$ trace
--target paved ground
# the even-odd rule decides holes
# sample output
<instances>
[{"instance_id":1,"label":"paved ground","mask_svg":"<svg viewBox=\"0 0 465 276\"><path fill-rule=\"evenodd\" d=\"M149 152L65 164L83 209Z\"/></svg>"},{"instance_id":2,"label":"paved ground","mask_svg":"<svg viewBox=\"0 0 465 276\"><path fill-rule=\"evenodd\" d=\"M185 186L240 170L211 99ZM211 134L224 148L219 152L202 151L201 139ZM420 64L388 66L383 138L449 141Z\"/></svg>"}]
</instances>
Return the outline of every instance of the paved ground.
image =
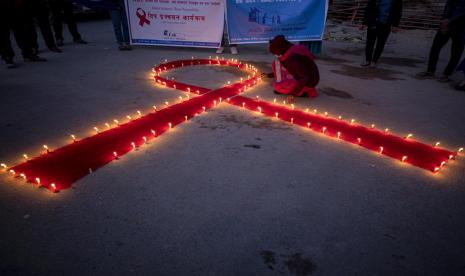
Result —
<instances>
[{"instance_id":1,"label":"paved ground","mask_svg":"<svg viewBox=\"0 0 465 276\"><path fill-rule=\"evenodd\" d=\"M0 275L239 275L465 275L465 162L463 156L438 175L432 174L292 126L224 105L177 128L138 152L129 154L76 183L72 189L56 194L34 188L0 174ZM90 134L93 126L177 97L179 92L161 89L153 85L149 72L152 65L164 59L212 56L212 50L153 47L138 47L132 52L116 51L110 21L81 23L82 34L91 42L88 46L65 45L63 54L42 53L49 61L43 64L23 64L15 70L0 69L0 161L11 163L18 161L23 153L36 154L44 143L55 147L65 144L70 132L82 137ZM440 140L445 147L455 149L465 144L465 95L433 80L419 81L412 76L423 69L432 33L406 32L392 36L383 65L378 70L362 70L357 66L361 59L362 43L335 41L325 42L324 57L318 61L322 76L320 87L322 95L315 100L299 99L297 105L325 110L332 114L355 118L361 122L390 128L401 136L412 131L418 139L430 143ZM238 76L230 70L198 70L176 72L176 78L214 88ZM240 47L240 59L252 62L266 71L272 58L264 45ZM248 94L271 100L275 97L268 82Z\"/></svg>"}]
</instances>

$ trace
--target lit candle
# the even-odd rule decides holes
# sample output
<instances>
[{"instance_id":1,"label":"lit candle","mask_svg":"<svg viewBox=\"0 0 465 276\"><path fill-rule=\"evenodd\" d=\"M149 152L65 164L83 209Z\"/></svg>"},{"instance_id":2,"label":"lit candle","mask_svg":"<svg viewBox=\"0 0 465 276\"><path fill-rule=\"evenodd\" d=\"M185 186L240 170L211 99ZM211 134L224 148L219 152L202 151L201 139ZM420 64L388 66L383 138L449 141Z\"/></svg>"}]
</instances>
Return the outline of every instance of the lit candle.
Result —
<instances>
[{"instance_id":1,"label":"lit candle","mask_svg":"<svg viewBox=\"0 0 465 276\"><path fill-rule=\"evenodd\" d=\"M310 122L307 122L307 127L310 128L311 124Z\"/></svg>"},{"instance_id":2,"label":"lit candle","mask_svg":"<svg viewBox=\"0 0 465 276\"><path fill-rule=\"evenodd\" d=\"M385 131L383 132L388 133L389 132L389 128L385 128Z\"/></svg>"},{"instance_id":3,"label":"lit candle","mask_svg":"<svg viewBox=\"0 0 465 276\"><path fill-rule=\"evenodd\" d=\"M339 139L341 135L341 132L337 132L337 138Z\"/></svg>"},{"instance_id":4,"label":"lit candle","mask_svg":"<svg viewBox=\"0 0 465 276\"><path fill-rule=\"evenodd\" d=\"M439 171L441 169L439 167L435 167L434 170L435 173Z\"/></svg>"},{"instance_id":5,"label":"lit candle","mask_svg":"<svg viewBox=\"0 0 465 276\"><path fill-rule=\"evenodd\" d=\"M27 154L23 154L23 156L26 161L30 159L29 158Z\"/></svg>"},{"instance_id":6,"label":"lit candle","mask_svg":"<svg viewBox=\"0 0 465 276\"><path fill-rule=\"evenodd\" d=\"M465 149L462 147L458 149L458 151L459 153L463 151Z\"/></svg>"},{"instance_id":7,"label":"lit candle","mask_svg":"<svg viewBox=\"0 0 465 276\"><path fill-rule=\"evenodd\" d=\"M293 125L294 121L294 118L291 118L291 122Z\"/></svg>"},{"instance_id":8,"label":"lit candle","mask_svg":"<svg viewBox=\"0 0 465 276\"><path fill-rule=\"evenodd\" d=\"M75 135L71 134L70 136L74 143L75 141L76 143L76 139Z\"/></svg>"},{"instance_id":9,"label":"lit candle","mask_svg":"<svg viewBox=\"0 0 465 276\"><path fill-rule=\"evenodd\" d=\"M170 122L169 121L168 125L171 130L172 127L172 123Z\"/></svg>"},{"instance_id":10,"label":"lit candle","mask_svg":"<svg viewBox=\"0 0 465 276\"><path fill-rule=\"evenodd\" d=\"M136 150L136 146L134 142L131 142L132 149L135 150Z\"/></svg>"},{"instance_id":11,"label":"lit candle","mask_svg":"<svg viewBox=\"0 0 465 276\"><path fill-rule=\"evenodd\" d=\"M404 138L408 139L414 136L413 135L413 134L410 133Z\"/></svg>"},{"instance_id":12,"label":"lit candle","mask_svg":"<svg viewBox=\"0 0 465 276\"><path fill-rule=\"evenodd\" d=\"M313 110L314 114L317 114L317 109L315 109Z\"/></svg>"},{"instance_id":13,"label":"lit candle","mask_svg":"<svg viewBox=\"0 0 465 276\"><path fill-rule=\"evenodd\" d=\"M137 114L138 114L140 118L142 115L141 111L137 110Z\"/></svg>"},{"instance_id":14,"label":"lit candle","mask_svg":"<svg viewBox=\"0 0 465 276\"><path fill-rule=\"evenodd\" d=\"M384 147L380 146L379 149L379 153L382 154L384 150Z\"/></svg>"},{"instance_id":15,"label":"lit candle","mask_svg":"<svg viewBox=\"0 0 465 276\"><path fill-rule=\"evenodd\" d=\"M116 151L115 152L114 150L113 155L115 159L119 159L118 155Z\"/></svg>"},{"instance_id":16,"label":"lit candle","mask_svg":"<svg viewBox=\"0 0 465 276\"><path fill-rule=\"evenodd\" d=\"M129 115L127 115L126 118L131 121L132 119L133 118Z\"/></svg>"},{"instance_id":17,"label":"lit candle","mask_svg":"<svg viewBox=\"0 0 465 276\"><path fill-rule=\"evenodd\" d=\"M95 130L97 134L100 132L98 128L99 127L94 127L93 129Z\"/></svg>"},{"instance_id":18,"label":"lit candle","mask_svg":"<svg viewBox=\"0 0 465 276\"><path fill-rule=\"evenodd\" d=\"M153 136L156 137L156 131L152 129L150 130Z\"/></svg>"},{"instance_id":19,"label":"lit candle","mask_svg":"<svg viewBox=\"0 0 465 276\"><path fill-rule=\"evenodd\" d=\"M41 184L40 178L36 177L38 178L35 178L36 183L39 185Z\"/></svg>"},{"instance_id":20,"label":"lit candle","mask_svg":"<svg viewBox=\"0 0 465 276\"><path fill-rule=\"evenodd\" d=\"M242 103L242 108L246 107L245 106L245 103L243 101Z\"/></svg>"},{"instance_id":21,"label":"lit candle","mask_svg":"<svg viewBox=\"0 0 465 276\"><path fill-rule=\"evenodd\" d=\"M440 142L436 142L434 146L434 147L438 147L440 144Z\"/></svg>"},{"instance_id":22,"label":"lit candle","mask_svg":"<svg viewBox=\"0 0 465 276\"><path fill-rule=\"evenodd\" d=\"M329 116L328 115L328 112L324 112L325 117Z\"/></svg>"},{"instance_id":23,"label":"lit candle","mask_svg":"<svg viewBox=\"0 0 465 276\"><path fill-rule=\"evenodd\" d=\"M322 130L323 133L325 133L327 128L325 127L323 127Z\"/></svg>"},{"instance_id":24,"label":"lit candle","mask_svg":"<svg viewBox=\"0 0 465 276\"><path fill-rule=\"evenodd\" d=\"M447 161L442 161L440 166L442 167L445 166L446 162Z\"/></svg>"},{"instance_id":25,"label":"lit candle","mask_svg":"<svg viewBox=\"0 0 465 276\"><path fill-rule=\"evenodd\" d=\"M350 124L352 125L355 121L355 119L351 119Z\"/></svg>"},{"instance_id":26,"label":"lit candle","mask_svg":"<svg viewBox=\"0 0 465 276\"><path fill-rule=\"evenodd\" d=\"M0 166L4 169L6 170L7 169L7 165L5 163L1 163Z\"/></svg>"},{"instance_id":27,"label":"lit candle","mask_svg":"<svg viewBox=\"0 0 465 276\"><path fill-rule=\"evenodd\" d=\"M402 162L405 162L406 161L408 157L407 156L403 156L402 158Z\"/></svg>"},{"instance_id":28,"label":"lit candle","mask_svg":"<svg viewBox=\"0 0 465 276\"><path fill-rule=\"evenodd\" d=\"M144 135L142 138L145 144L147 144L147 139Z\"/></svg>"},{"instance_id":29,"label":"lit candle","mask_svg":"<svg viewBox=\"0 0 465 276\"><path fill-rule=\"evenodd\" d=\"M186 115L184 117L186 122L188 120L188 116Z\"/></svg>"},{"instance_id":30,"label":"lit candle","mask_svg":"<svg viewBox=\"0 0 465 276\"><path fill-rule=\"evenodd\" d=\"M57 188L55 183L51 183L50 186L53 191L56 191L57 189Z\"/></svg>"},{"instance_id":31,"label":"lit candle","mask_svg":"<svg viewBox=\"0 0 465 276\"><path fill-rule=\"evenodd\" d=\"M109 130L111 127L109 123L105 123L105 125Z\"/></svg>"},{"instance_id":32,"label":"lit candle","mask_svg":"<svg viewBox=\"0 0 465 276\"><path fill-rule=\"evenodd\" d=\"M23 173L21 173L20 176L22 178L25 180L27 180L27 178L25 174Z\"/></svg>"},{"instance_id":33,"label":"lit candle","mask_svg":"<svg viewBox=\"0 0 465 276\"><path fill-rule=\"evenodd\" d=\"M374 129L375 128L375 124L371 124L371 128Z\"/></svg>"},{"instance_id":34,"label":"lit candle","mask_svg":"<svg viewBox=\"0 0 465 276\"><path fill-rule=\"evenodd\" d=\"M119 126L119 121L116 119L112 120Z\"/></svg>"},{"instance_id":35,"label":"lit candle","mask_svg":"<svg viewBox=\"0 0 465 276\"><path fill-rule=\"evenodd\" d=\"M361 143L361 138L357 138L358 145L359 144Z\"/></svg>"},{"instance_id":36,"label":"lit candle","mask_svg":"<svg viewBox=\"0 0 465 276\"><path fill-rule=\"evenodd\" d=\"M260 107L258 107L259 114L260 113L262 112L262 108Z\"/></svg>"},{"instance_id":37,"label":"lit candle","mask_svg":"<svg viewBox=\"0 0 465 276\"><path fill-rule=\"evenodd\" d=\"M16 173L14 170L10 169L9 172L13 175L17 174Z\"/></svg>"},{"instance_id":38,"label":"lit candle","mask_svg":"<svg viewBox=\"0 0 465 276\"><path fill-rule=\"evenodd\" d=\"M152 107L154 110L155 111L157 111L157 108L154 104Z\"/></svg>"},{"instance_id":39,"label":"lit candle","mask_svg":"<svg viewBox=\"0 0 465 276\"><path fill-rule=\"evenodd\" d=\"M45 148L46 153L49 153L50 151L47 145L43 145L44 150Z\"/></svg>"},{"instance_id":40,"label":"lit candle","mask_svg":"<svg viewBox=\"0 0 465 276\"><path fill-rule=\"evenodd\" d=\"M342 120L342 116L340 114L338 117L339 120Z\"/></svg>"},{"instance_id":41,"label":"lit candle","mask_svg":"<svg viewBox=\"0 0 465 276\"><path fill-rule=\"evenodd\" d=\"M279 114L278 112L275 112L275 118L278 118Z\"/></svg>"}]
</instances>

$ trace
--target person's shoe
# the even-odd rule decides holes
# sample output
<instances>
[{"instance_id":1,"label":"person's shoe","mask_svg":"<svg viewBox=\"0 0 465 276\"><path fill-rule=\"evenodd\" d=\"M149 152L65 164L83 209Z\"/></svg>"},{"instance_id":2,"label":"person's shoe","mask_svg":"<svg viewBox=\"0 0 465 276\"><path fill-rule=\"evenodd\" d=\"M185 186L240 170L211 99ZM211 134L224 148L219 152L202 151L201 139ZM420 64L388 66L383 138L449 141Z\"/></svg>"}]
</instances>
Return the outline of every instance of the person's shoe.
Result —
<instances>
[{"instance_id":1,"label":"person's shoe","mask_svg":"<svg viewBox=\"0 0 465 276\"><path fill-rule=\"evenodd\" d=\"M63 44L63 39L56 39L56 42L57 46L63 46L64 42Z\"/></svg>"},{"instance_id":2,"label":"person's shoe","mask_svg":"<svg viewBox=\"0 0 465 276\"><path fill-rule=\"evenodd\" d=\"M217 54L222 54L224 50L224 47L219 47L216 51Z\"/></svg>"},{"instance_id":3,"label":"person's shoe","mask_svg":"<svg viewBox=\"0 0 465 276\"><path fill-rule=\"evenodd\" d=\"M55 46L48 49L52 52L58 53L62 53L63 51L59 48Z\"/></svg>"},{"instance_id":4,"label":"person's shoe","mask_svg":"<svg viewBox=\"0 0 465 276\"><path fill-rule=\"evenodd\" d=\"M28 55L30 56L25 56L24 59L25 61L34 62L44 62L47 60L44 58L42 58L37 55Z\"/></svg>"},{"instance_id":5,"label":"person's shoe","mask_svg":"<svg viewBox=\"0 0 465 276\"><path fill-rule=\"evenodd\" d=\"M6 65L6 68L11 69L16 68L16 64L14 62L13 58L5 58L4 61Z\"/></svg>"},{"instance_id":6,"label":"person's shoe","mask_svg":"<svg viewBox=\"0 0 465 276\"><path fill-rule=\"evenodd\" d=\"M432 72L424 71L426 72L421 72L415 75L419 79L433 79L435 76L436 75Z\"/></svg>"},{"instance_id":7,"label":"person's shoe","mask_svg":"<svg viewBox=\"0 0 465 276\"><path fill-rule=\"evenodd\" d=\"M239 54L238 53L237 47L233 46L234 47L230 47L230 50L231 54L235 55Z\"/></svg>"},{"instance_id":8,"label":"person's shoe","mask_svg":"<svg viewBox=\"0 0 465 276\"><path fill-rule=\"evenodd\" d=\"M365 63L360 64L361 67L369 67L371 64L371 62L367 61L363 62Z\"/></svg>"},{"instance_id":9,"label":"person's shoe","mask_svg":"<svg viewBox=\"0 0 465 276\"><path fill-rule=\"evenodd\" d=\"M442 74L438 79L439 82L446 83L451 81L451 80L448 75Z\"/></svg>"},{"instance_id":10,"label":"person's shoe","mask_svg":"<svg viewBox=\"0 0 465 276\"><path fill-rule=\"evenodd\" d=\"M81 44L87 44L89 43L81 38L78 39L76 39L75 38L74 43Z\"/></svg>"}]
</instances>

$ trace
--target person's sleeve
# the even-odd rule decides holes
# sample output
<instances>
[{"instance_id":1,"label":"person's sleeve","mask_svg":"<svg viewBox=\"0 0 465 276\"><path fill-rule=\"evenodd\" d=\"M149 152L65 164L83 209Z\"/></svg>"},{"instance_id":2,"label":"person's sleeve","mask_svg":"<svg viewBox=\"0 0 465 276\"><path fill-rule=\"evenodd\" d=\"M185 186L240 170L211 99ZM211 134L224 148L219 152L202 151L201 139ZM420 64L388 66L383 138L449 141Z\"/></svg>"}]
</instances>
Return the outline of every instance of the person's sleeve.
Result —
<instances>
[{"instance_id":1,"label":"person's sleeve","mask_svg":"<svg viewBox=\"0 0 465 276\"><path fill-rule=\"evenodd\" d=\"M292 88L291 93L292 94L298 94L306 85L311 79L311 73L305 57L298 55L294 55L289 58L288 63L288 67L289 65L292 69L291 70L294 74L294 78L296 81L296 85Z\"/></svg>"}]
</instances>

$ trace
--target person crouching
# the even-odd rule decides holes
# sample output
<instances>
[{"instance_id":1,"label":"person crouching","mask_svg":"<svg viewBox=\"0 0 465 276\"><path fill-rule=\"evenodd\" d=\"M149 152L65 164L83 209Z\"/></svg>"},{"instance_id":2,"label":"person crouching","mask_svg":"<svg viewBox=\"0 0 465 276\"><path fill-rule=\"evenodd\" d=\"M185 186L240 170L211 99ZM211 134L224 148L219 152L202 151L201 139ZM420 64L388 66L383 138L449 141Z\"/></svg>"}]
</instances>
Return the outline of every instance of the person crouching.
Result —
<instances>
[{"instance_id":1,"label":"person crouching","mask_svg":"<svg viewBox=\"0 0 465 276\"><path fill-rule=\"evenodd\" d=\"M270 40L269 51L279 58L273 62L273 71L274 79L273 84L275 93L288 95L288 101L293 101L293 96L302 97L304 96L313 97L319 96L315 88L319 82L320 79L318 67L314 61L314 56L304 45L295 45L285 39L284 35L279 35Z\"/></svg>"}]
</instances>

